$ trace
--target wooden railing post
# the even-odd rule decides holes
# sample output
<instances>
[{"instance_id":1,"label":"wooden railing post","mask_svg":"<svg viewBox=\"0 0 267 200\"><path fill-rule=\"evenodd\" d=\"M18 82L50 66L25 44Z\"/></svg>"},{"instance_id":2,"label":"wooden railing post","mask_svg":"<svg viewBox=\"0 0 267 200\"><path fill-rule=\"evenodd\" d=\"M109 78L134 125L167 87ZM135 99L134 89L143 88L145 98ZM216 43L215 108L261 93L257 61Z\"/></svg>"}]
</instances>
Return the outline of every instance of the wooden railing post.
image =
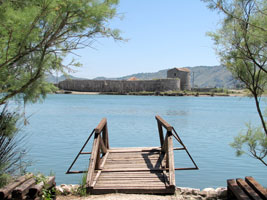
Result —
<instances>
[{"instance_id":1,"label":"wooden railing post","mask_svg":"<svg viewBox=\"0 0 267 200\"><path fill-rule=\"evenodd\" d=\"M168 140L167 145L168 149L167 153L168 157L167 164L168 165L167 168L169 168L169 175L170 181L170 185L175 187L175 176L174 161L173 144L172 136L172 132L167 131L169 132L167 132Z\"/></svg>"},{"instance_id":2,"label":"wooden railing post","mask_svg":"<svg viewBox=\"0 0 267 200\"><path fill-rule=\"evenodd\" d=\"M87 185L89 188L91 184L93 179L94 170L95 170L98 158L99 144L100 133L95 133L94 141L92 147L92 151L90 159L88 172L87 175Z\"/></svg>"},{"instance_id":3,"label":"wooden railing post","mask_svg":"<svg viewBox=\"0 0 267 200\"><path fill-rule=\"evenodd\" d=\"M109 149L109 142L108 133L107 122L105 126L103 129L103 141L107 149Z\"/></svg>"},{"instance_id":4,"label":"wooden railing post","mask_svg":"<svg viewBox=\"0 0 267 200\"><path fill-rule=\"evenodd\" d=\"M100 148L100 144L97 150L97 154L96 161L95 170L101 169L100 168L100 153L101 155ZM99 142L99 144L101 139L102 141L100 133L98 137Z\"/></svg>"},{"instance_id":5,"label":"wooden railing post","mask_svg":"<svg viewBox=\"0 0 267 200\"><path fill-rule=\"evenodd\" d=\"M102 152L104 155L107 151L107 141L108 141L106 128L107 126L107 121L104 117L95 129L95 136L94 141L92 147L92 151L90 159L88 172L87 175L87 186L88 188L92 187L93 181L94 171L100 169L100 160L101 162L100 153L101 155L100 148ZM103 137L101 137L101 132L102 134ZM104 138L104 142L103 140L102 138Z\"/></svg>"},{"instance_id":6,"label":"wooden railing post","mask_svg":"<svg viewBox=\"0 0 267 200\"><path fill-rule=\"evenodd\" d=\"M162 126L159 121L157 121L159 134L161 147L163 146L164 142L164 138L163 133Z\"/></svg>"}]
</instances>

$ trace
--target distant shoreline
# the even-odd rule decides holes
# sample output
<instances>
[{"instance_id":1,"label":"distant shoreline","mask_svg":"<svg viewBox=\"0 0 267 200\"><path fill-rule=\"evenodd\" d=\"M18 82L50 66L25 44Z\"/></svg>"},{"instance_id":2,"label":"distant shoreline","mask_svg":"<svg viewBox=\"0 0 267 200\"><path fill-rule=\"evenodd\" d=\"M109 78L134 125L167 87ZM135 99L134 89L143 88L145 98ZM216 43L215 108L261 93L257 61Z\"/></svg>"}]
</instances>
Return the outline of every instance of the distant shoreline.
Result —
<instances>
[{"instance_id":1,"label":"distant shoreline","mask_svg":"<svg viewBox=\"0 0 267 200\"><path fill-rule=\"evenodd\" d=\"M241 92L241 90L237 92L236 91L232 91L227 93L205 92L196 92L192 91L186 92L182 91L176 92L158 92L160 93L154 92L132 92L128 93L112 92L87 92L75 91L59 90L61 91L56 91L55 94L64 94L83 95L124 95L143 96L186 96L205 97L215 97L213 96L220 97L245 97L249 96L242 90Z\"/></svg>"}]
</instances>

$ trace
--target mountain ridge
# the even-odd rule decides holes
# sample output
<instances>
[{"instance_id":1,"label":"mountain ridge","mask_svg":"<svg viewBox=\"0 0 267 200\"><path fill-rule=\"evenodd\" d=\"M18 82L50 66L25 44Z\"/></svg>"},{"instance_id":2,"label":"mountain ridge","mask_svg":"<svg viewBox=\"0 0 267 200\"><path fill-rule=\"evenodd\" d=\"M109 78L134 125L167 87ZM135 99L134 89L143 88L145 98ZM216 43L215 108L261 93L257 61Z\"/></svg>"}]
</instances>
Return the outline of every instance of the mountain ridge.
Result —
<instances>
[{"instance_id":1,"label":"mountain ridge","mask_svg":"<svg viewBox=\"0 0 267 200\"><path fill-rule=\"evenodd\" d=\"M190 69L191 73L190 72L191 78L191 86L193 86L193 81L194 83L194 87L206 88L208 87L215 88L235 88L239 85L240 85L239 81L233 78L232 74L228 71L226 67L222 66L218 65L220 66L205 66L185 67L189 69ZM97 77L92 80L127 80L132 77L136 77L137 79L146 80L159 79L163 78L167 78L167 71L173 68L170 68L166 69L160 70L157 72L147 72L137 73L129 75L116 78Z\"/></svg>"},{"instance_id":2,"label":"mountain ridge","mask_svg":"<svg viewBox=\"0 0 267 200\"><path fill-rule=\"evenodd\" d=\"M222 66L218 65L220 66L205 66L185 67L189 69L190 69L191 73L190 72L191 78L191 87L200 88L235 88L239 86L240 86L240 82L233 78L232 74L228 71L226 67ZM120 77L115 78L99 77L94 78L93 80L127 80L132 77L136 77L138 79L145 80L160 79L167 78L167 71L172 68L160 70L156 72L145 72L132 74ZM50 76L47 76L47 81L52 83L56 83L64 80L68 78L73 79L78 79L83 80L87 78L81 78L69 75L70 76L66 77L63 75L59 77L58 78L52 75L48 75Z\"/></svg>"}]
</instances>

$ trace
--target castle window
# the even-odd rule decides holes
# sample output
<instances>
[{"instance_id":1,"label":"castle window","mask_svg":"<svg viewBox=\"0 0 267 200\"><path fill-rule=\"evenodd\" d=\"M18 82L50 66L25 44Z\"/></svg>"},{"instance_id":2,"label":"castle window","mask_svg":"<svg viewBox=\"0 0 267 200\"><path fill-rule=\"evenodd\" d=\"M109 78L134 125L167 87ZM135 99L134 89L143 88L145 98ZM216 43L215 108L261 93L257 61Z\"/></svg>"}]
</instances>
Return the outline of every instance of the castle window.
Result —
<instances>
[{"instance_id":1,"label":"castle window","mask_svg":"<svg viewBox=\"0 0 267 200\"><path fill-rule=\"evenodd\" d=\"M176 73L174 73L174 76L176 76Z\"/></svg>"}]
</instances>

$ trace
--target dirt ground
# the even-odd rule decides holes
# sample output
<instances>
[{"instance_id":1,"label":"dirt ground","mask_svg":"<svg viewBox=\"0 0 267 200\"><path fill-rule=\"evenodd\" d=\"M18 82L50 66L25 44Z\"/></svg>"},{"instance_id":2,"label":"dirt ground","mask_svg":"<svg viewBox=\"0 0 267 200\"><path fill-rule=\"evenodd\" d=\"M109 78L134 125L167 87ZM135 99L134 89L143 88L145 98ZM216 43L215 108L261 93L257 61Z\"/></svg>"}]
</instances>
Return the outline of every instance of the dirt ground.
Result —
<instances>
[{"instance_id":1,"label":"dirt ground","mask_svg":"<svg viewBox=\"0 0 267 200\"><path fill-rule=\"evenodd\" d=\"M72 196L74 195L65 196L59 195L61 196L57 196L56 200L183 200L183 198L175 195L150 195L132 194L107 194L105 195L91 195L86 197Z\"/></svg>"}]
</instances>

